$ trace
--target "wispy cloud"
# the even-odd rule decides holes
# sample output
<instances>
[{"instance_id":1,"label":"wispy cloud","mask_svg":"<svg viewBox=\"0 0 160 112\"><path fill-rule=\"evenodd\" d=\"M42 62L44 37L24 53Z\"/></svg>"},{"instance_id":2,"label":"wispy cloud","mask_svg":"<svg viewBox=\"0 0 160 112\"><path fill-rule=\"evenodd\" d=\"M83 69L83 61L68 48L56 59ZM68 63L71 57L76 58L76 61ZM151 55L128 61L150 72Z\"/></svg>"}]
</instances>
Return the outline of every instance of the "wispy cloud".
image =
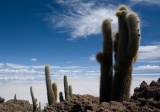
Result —
<instances>
[{"instance_id":1,"label":"wispy cloud","mask_svg":"<svg viewBox=\"0 0 160 112\"><path fill-rule=\"evenodd\" d=\"M152 4L159 5L160 5L160 0L130 0L133 4L144 3Z\"/></svg>"},{"instance_id":2,"label":"wispy cloud","mask_svg":"<svg viewBox=\"0 0 160 112\"><path fill-rule=\"evenodd\" d=\"M0 63L0 67L3 67L5 65L2 63Z\"/></svg>"},{"instance_id":3,"label":"wispy cloud","mask_svg":"<svg viewBox=\"0 0 160 112\"><path fill-rule=\"evenodd\" d=\"M31 61L37 61L37 59L36 58L32 58Z\"/></svg>"},{"instance_id":4,"label":"wispy cloud","mask_svg":"<svg viewBox=\"0 0 160 112\"><path fill-rule=\"evenodd\" d=\"M160 45L150 45L148 46L140 46L140 50L139 48L140 54L139 58L140 60L138 61L149 63L153 62L157 62L160 58Z\"/></svg>"},{"instance_id":5,"label":"wispy cloud","mask_svg":"<svg viewBox=\"0 0 160 112\"><path fill-rule=\"evenodd\" d=\"M27 69L31 67L27 66L16 64L10 63L6 63L6 66L17 69Z\"/></svg>"},{"instance_id":6,"label":"wispy cloud","mask_svg":"<svg viewBox=\"0 0 160 112\"><path fill-rule=\"evenodd\" d=\"M64 62L67 63L72 63L72 61L66 61L68 62Z\"/></svg>"},{"instance_id":7,"label":"wispy cloud","mask_svg":"<svg viewBox=\"0 0 160 112\"><path fill-rule=\"evenodd\" d=\"M89 57L90 62L91 61L95 61L96 59L95 60L95 55L91 55L93 56Z\"/></svg>"},{"instance_id":8,"label":"wispy cloud","mask_svg":"<svg viewBox=\"0 0 160 112\"><path fill-rule=\"evenodd\" d=\"M57 13L55 8L54 10L50 4L48 8L52 9L52 14L47 15L47 16L45 20L49 21L54 28L64 28L65 31L69 32L73 39L74 38L82 37L86 37L89 35L100 34L101 32L101 27L102 21L106 18L111 18L113 21L113 25L116 26L117 24L117 19L115 15L115 11L117 8L118 7L113 5L107 4L107 5L103 3L105 2L99 3L97 3L96 0L95 0L88 2L83 1L85 0L73 0L75 1L68 0L62 1L64 0L57 0L56 3L61 6L66 7L62 12Z\"/></svg>"},{"instance_id":9,"label":"wispy cloud","mask_svg":"<svg viewBox=\"0 0 160 112\"><path fill-rule=\"evenodd\" d=\"M159 69L160 71L160 66L155 66L147 65L144 65L136 67L133 69L138 70L152 70Z\"/></svg>"}]
</instances>

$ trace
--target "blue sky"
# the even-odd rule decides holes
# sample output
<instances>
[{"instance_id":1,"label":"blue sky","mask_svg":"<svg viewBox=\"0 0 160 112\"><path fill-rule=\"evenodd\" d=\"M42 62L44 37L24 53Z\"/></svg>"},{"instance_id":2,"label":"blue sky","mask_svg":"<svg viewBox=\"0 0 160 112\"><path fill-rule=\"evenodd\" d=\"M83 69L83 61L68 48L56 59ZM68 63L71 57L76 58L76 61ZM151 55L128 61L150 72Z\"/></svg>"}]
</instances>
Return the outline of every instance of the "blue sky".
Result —
<instances>
[{"instance_id":1,"label":"blue sky","mask_svg":"<svg viewBox=\"0 0 160 112\"><path fill-rule=\"evenodd\" d=\"M72 77L99 76L99 64L95 60L95 54L102 49L102 42L101 27L102 21L106 18L111 18L113 21L113 35L116 31L118 26L117 17L115 16L115 12L120 4L126 4L131 10L137 12L141 20L141 36L142 34L140 49L139 48L140 53L139 60L134 64L134 68L133 72L138 74L155 73L159 73L160 71L160 24L160 0L120 0L116 1L106 0L45 0L41 1L35 0L4 0L0 2L0 73L0 80L1 84L10 84L17 83L17 79L21 85L21 81L28 83L32 82L37 79L44 79L44 65L49 64L51 68L51 74L54 74L54 78L58 77L62 78L65 73L71 78Z\"/></svg>"},{"instance_id":2,"label":"blue sky","mask_svg":"<svg viewBox=\"0 0 160 112\"><path fill-rule=\"evenodd\" d=\"M0 35L1 39L0 44L0 49L1 53L0 60L0 74L11 73L17 70L25 73L32 72L43 72L45 64L49 64L53 70L52 74L58 74L59 72L66 73L72 72L83 73L89 71L95 72L99 70L99 64L95 60L95 55L99 50L100 52L102 47L101 24L105 18L109 18L113 19L113 35L117 28L118 24L117 19L115 15L115 11L120 4L125 4L132 10L138 13L140 17L141 21L141 34L142 36L140 50L140 56L138 61L134 65L135 70L134 71L135 73L150 72L160 72L160 66L159 62L160 56L160 35L159 31L160 21L160 0L149 1L151 0L120 0L115 2L100 0L95 0L91 1L87 0L58 0L35 1L25 0L21 1L17 0L7 0L5 1L1 1L0 8Z\"/></svg>"},{"instance_id":3,"label":"blue sky","mask_svg":"<svg viewBox=\"0 0 160 112\"><path fill-rule=\"evenodd\" d=\"M159 62L160 56L160 35L159 30L160 22L159 24L160 16L160 0L149 1L151 0L121 0L117 1L103 0L94 0L90 1L86 0L54 0L36 1L25 0L21 1L17 0L7 0L5 1L1 1L0 8L0 39L1 37L0 45L0 49L1 53L0 58L0 75L6 75L10 74L21 75L28 74L35 75L44 74L44 67L47 63L51 66L52 74L58 75L61 74L83 74L87 73L94 74L99 74L99 64L95 60L95 54L102 49L101 23L105 18L109 18L113 19L113 35L118 26L117 17L115 16L115 12L120 4L125 4L133 11L137 12L140 17L141 21L141 33L142 37L141 39L140 54L139 59L134 65L134 73L160 72L160 66Z\"/></svg>"}]
</instances>

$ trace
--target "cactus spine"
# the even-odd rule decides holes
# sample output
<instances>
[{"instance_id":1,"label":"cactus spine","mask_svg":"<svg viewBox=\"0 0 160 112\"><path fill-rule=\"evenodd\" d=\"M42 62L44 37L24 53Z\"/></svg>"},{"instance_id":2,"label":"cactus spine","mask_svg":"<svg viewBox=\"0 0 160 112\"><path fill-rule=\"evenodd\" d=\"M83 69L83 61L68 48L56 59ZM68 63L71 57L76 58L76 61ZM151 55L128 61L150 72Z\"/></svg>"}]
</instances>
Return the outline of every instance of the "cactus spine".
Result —
<instances>
[{"instance_id":1,"label":"cactus spine","mask_svg":"<svg viewBox=\"0 0 160 112\"><path fill-rule=\"evenodd\" d=\"M59 98L60 102L64 101L63 94L61 91L59 94Z\"/></svg>"},{"instance_id":2,"label":"cactus spine","mask_svg":"<svg viewBox=\"0 0 160 112\"><path fill-rule=\"evenodd\" d=\"M123 6L120 6L119 9L116 14L118 18L119 26L118 33L119 31L118 45L116 54L117 54L116 58L116 62L114 66L115 71L113 87L112 96L112 100L116 101L120 101L129 100L130 93L130 89L132 77L132 73L133 63L136 59L138 55L138 50L140 42L139 21L138 23L139 19L137 15L129 12L128 9L129 8L124 8L124 4Z\"/></svg>"},{"instance_id":3,"label":"cactus spine","mask_svg":"<svg viewBox=\"0 0 160 112\"><path fill-rule=\"evenodd\" d=\"M105 102L109 102L110 100L111 95L112 79L113 75L112 77L112 48L113 44L112 39L112 30L111 19L105 19L102 24L102 28L103 40L103 48L102 53L100 52L97 53L96 58L98 62L99 62L101 66L100 67L101 71L100 82L100 102L107 101Z\"/></svg>"},{"instance_id":4,"label":"cactus spine","mask_svg":"<svg viewBox=\"0 0 160 112\"><path fill-rule=\"evenodd\" d=\"M68 85L67 76L65 74L64 79L64 87L65 99L67 99L69 95L69 89Z\"/></svg>"},{"instance_id":5,"label":"cactus spine","mask_svg":"<svg viewBox=\"0 0 160 112\"><path fill-rule=\"evenodd\" d=\"M45 68L45 72L46 86L47 92L48 102L49 106L50 105L55 102L54 94L52 88L50 76L50 70L49 65L46 65Z\"/></svg>"},{"instance_id":6,"label":"cactus spine","mask_svg":"<svg viewBox=\"0 0 160 112\"><path fill-rule=\"evenodd\" d=\"M72 87L73 86L69 85L69 96L73 95L72 94Z\"/></svg>"},{"instance_id":7,"label":"cactus spine","mask_svg":"<svg viewBox=\"0 0 160 112\"><path fill-rule=\"evenodd\" d=\"M31 98L32 96L33 108L33 112L37 112L37 105L39 104L36 104L37 100L38 99L35 99L32 88L32 85L30 88Z\"/></svg>"},{"instance_id":8,"label":"cactus spine","mask_svg":"<svg viewBox=\"0 0 160 112\"><path fill-rule=\"evenodd\" d=\"M55 99L56 103L57 101L58 88L56 83L53 83L52 86L53 91Z\"/></svg>"}]
</instances>

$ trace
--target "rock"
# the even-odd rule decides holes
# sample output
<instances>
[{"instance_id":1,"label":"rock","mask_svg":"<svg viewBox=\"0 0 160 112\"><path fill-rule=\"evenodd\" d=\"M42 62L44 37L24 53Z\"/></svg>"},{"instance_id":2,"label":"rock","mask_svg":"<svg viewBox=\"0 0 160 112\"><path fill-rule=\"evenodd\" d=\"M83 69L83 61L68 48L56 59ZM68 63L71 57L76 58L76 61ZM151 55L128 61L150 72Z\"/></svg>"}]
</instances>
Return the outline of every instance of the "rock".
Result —
<instances>
[{"instance_id":1,"label":"rock","mask_svg":"<svg viewBox=\"0 0 160 112\"><path fill-rule=\"evenodd\" d=\"M15 103L14 99L10 100L6 101L8 102L2 103L0 105L0 112L17 112L21 111L24 112L31 111L31 106L29 102L30 101L24 100L17 100Z\"/></svg>"},{"instance_id":2,"label":"rock","mask_svg":"<svg viewBox=\"0 0 160 112\"><path fill-rule=\"evenodd\" d=\"M0 103L2 103L6 100L4 98L0 97Z\"/></svg>"}]
</instances>

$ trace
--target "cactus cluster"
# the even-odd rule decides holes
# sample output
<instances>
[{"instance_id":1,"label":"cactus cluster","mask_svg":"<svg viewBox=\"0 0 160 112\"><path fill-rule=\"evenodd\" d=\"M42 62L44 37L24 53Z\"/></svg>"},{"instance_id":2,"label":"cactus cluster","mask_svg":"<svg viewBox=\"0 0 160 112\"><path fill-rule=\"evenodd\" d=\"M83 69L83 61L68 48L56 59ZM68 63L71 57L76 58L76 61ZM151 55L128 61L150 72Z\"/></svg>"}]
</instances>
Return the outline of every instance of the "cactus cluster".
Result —
<instances>
[{"instance_id":1,"label":"cactus cluster","mask_svg":"<svg viewBox=\"0 0 160 112\"><path fill-rule=\"evenodd\" d=\"M140 20L138 16L135 12L131 12L125 5L121 5L118 9L116 13L117 18L118 16L118 21L119 25L117 33L116 32L115 37L112 41L112 29L111 20L109 19L105 19L102 24L103 44L103 49L102 53L98 52L96 56L97 61L99 62L101 66L100 71L101 69L100 88L100 102L113 100L116 101L121 101L128 100L130 95L130 89L132 77L132 72L133 64L138 58L138 51L140 43ZM115 65L112 65L112 49L113 49L115 53L114 57L115 61ZM115 70L114 79L112 79L112 67Z\"/></svg>"},{"instance_id":2,"label":"cactus cluster","mask_svg":"<svg viewBox=\"0 0 160 112\"><path fill-rule=\"evenodd\" d=\"M46 65L45 68L46 86L47 90L48 104L50 105L55 102L57 102L58 92L58 87L56 83L55 82L52 84L50 76L50 70L49 65ZM68 86L67 76L65 74L64 79L64 87L65 99L66 99L70 96L72 95L72 86L70 86L72 85ZM63 101L64 101L63 94L61 91L59 94L59 98L60 102Z\"/></svg>"},{"instance_id":3,"label":"cactus cluster","mask_svg":"<svg viewBox=\"0 0 160 112\"><path fill-rule=\"evenodd\" d=\"M68 76L64 75L64 87L65 99L66 99L70 96L72 95L72 86L70 84L68 87L68 82L67 77Z\"/></svg>"}]
</instances>

